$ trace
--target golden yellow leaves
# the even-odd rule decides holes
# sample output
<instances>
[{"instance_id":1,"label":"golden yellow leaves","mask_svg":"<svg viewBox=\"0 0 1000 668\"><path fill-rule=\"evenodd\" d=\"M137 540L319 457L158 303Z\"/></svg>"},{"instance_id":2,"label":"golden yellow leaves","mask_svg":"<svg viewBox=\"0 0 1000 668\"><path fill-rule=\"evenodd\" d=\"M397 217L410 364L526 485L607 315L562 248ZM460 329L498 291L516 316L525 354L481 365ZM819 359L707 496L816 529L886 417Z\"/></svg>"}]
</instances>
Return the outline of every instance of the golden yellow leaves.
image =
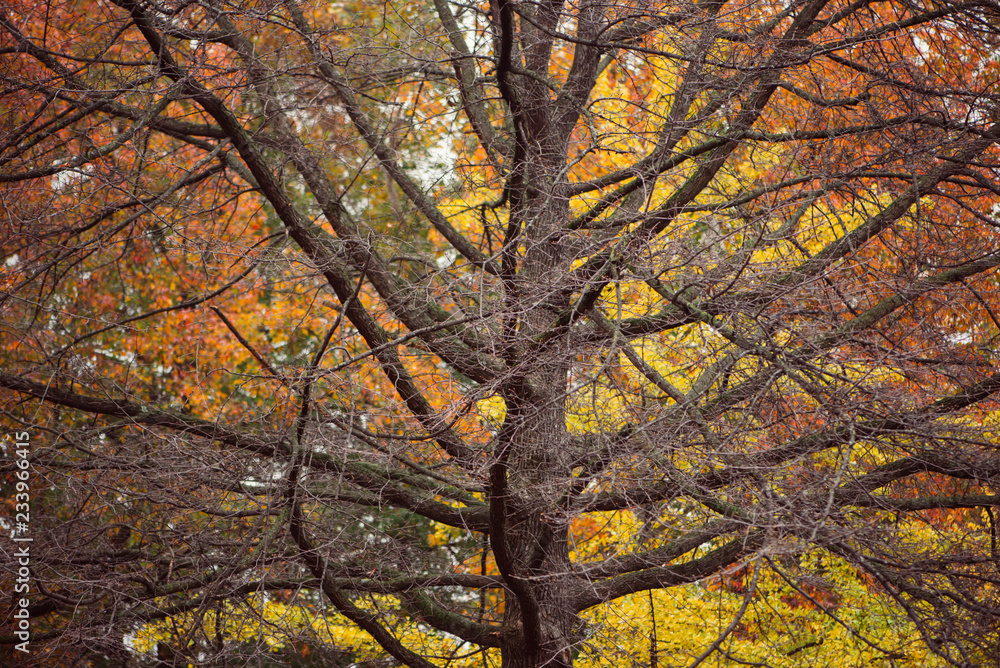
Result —
<instances>
[{"instance_id":1,"label":"golden yellow leaves","mask_svg":"<svg viewBox=\"0 0 1000 668\"><path fill-rule=\"evenodd\" d=\"M927 650L914 627L891 608L891 600L871 588L865 578L843 562L827 554L812 552L797 558L776 556L755 562L761 571L748 611L705 665L733 667L749 663L788 668L812 665L842 668L868 666L943 666L947 664ZM688 664L725 631L744 602L755 565L745 564L715 579L672 589L638 593L585 613L588 624L588 638L578 664L590 668L617 666L633 662L648 666L653 653L679 666Z\"/></svg>"}]
</instances>

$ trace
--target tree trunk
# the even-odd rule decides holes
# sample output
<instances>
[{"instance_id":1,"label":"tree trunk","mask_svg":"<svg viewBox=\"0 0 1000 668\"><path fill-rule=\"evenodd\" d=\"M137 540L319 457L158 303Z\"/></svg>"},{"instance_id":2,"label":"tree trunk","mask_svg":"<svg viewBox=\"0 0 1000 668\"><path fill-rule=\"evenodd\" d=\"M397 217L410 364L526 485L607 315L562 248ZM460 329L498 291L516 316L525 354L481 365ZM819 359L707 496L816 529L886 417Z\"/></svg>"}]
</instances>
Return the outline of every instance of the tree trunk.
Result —
<instances>
[{"instance_id":1,"label":"tree trunk","mask_svg":"<svg viewBox=\"0 0 1000 668\"><path fill-rule=\"evenodd\" d=\"M567 513L566 503L572 482L565 414L570 355L541 343L570 306L565 287L562 245L559 233L569 216L565 199L558 197L557 175L566 158L551 147L525 159L522 187L513 197L510 223L523 230L524 248L516 275L508 283L508 303L513 305L509 312L523 314L508 332L509 363L512 372L504 393L508 413L499 435L493 479L494 501L506 515L493 524L494 553L502 539L497 563L512 586L505 592L502 653L503 667L572 666L573 649L580 640L580 620L572 608ZM540 147L550 143L543 138L529 143ZM536 122L529 125L544 132L545 123Z\"/></svg>"}]
</instances>

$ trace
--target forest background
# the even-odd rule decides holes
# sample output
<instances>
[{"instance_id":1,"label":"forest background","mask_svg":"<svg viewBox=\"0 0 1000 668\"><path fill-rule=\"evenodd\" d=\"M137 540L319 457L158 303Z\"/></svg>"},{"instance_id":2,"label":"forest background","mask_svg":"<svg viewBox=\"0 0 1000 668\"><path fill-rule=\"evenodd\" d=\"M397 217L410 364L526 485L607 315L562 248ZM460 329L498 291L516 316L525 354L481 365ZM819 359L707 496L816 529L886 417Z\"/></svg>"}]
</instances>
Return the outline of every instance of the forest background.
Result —
<instances>
[{"instance_id":1,"label":"forest background","mask_svg":"<svg viewBox=\"0 0 1000 668\"><path fill-rule=\"evenodd\" d=\"M998 409L1000 6L989 0L522 0L385 2L272 0L12 0L0 8L0 407L4 429L2 469L1 661L43 666L549 666L983 666L1000 664L1000 558L997 547ZM14 542L31 533L30 654L17 652Z\"/></svg>"}]
</instances>

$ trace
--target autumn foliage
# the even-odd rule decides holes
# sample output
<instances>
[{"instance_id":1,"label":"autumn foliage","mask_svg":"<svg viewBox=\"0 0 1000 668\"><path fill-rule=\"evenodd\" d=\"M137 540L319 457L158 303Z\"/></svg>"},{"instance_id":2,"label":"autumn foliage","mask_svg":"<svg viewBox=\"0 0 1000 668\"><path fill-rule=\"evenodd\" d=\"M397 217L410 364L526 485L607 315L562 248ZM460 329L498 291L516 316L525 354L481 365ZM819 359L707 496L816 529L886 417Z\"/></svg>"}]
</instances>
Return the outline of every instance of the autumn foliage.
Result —
<instances>
[{"instance_id":1,"label":"autumn foliage","mask_svg":"<svg viewBox=\"0 0 1000 668\"><path fill-rule=\"evenodd\" d=\"M414 3L58 0L8 3L0 9L0 405L7 447L19 431L31 433L32 653L17 652L12 599L0 630L2 660L45 666L640 666L996 666L1000 616L996 481L1000 475L997 353L1000 175L1000 6L990 0L955 2L530 0ZM0 460L3 532L15 536L15 460ZM12 596L16 567L3 564L0 587Z\"/></svg>"}]
</instances>

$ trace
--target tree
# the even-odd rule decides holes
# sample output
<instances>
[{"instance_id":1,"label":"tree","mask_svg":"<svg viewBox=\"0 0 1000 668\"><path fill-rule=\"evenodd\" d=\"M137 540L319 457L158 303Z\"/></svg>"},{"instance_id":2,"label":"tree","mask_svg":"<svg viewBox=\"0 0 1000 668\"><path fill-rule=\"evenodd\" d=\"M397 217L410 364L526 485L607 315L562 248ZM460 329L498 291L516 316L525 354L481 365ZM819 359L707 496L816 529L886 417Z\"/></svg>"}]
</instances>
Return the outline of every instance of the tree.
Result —
<instances>
[{"instance_id":1,"label":"tree","mask_svg":"<svg viewBox=\"0 0 1000 668\"><path fill-rule=\"evenodd\" d=\"M382 656L415 668L455 661L510 667L597 663L616 608L645 633L629 659L645 665L751 660L746 639L786 643L773 651L793 662L824 641L790 622L795 608L816 610L886 665L995 662L999 614L994 481L1000 472L996 448L997 220L999 7L992 1L552 2L328 4L53 0L1 9L4 134L0 155L4 223L2 400L6 423L30 434L34 660L57 666L82 643L94 664L172 664L307 660L350 663ZM688 655L659 637L657 609L696 609L692 585L729 615ZM846 590L896 608L895 621L846 614ZM772 618L748 610L764 591L776 602Z\"/></svg>"}]
</instances>

